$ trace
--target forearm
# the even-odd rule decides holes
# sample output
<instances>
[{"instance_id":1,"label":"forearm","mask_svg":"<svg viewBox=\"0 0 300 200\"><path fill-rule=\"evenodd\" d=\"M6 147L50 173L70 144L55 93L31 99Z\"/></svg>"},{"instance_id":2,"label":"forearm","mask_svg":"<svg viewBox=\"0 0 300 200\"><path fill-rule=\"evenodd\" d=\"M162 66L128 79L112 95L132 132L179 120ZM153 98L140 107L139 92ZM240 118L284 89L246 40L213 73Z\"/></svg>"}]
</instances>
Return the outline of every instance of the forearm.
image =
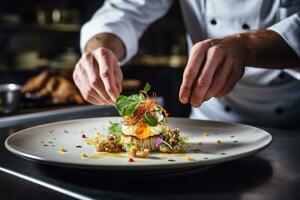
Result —
<instances>
[{"instance_id":1,"label":"forearm","mask_svg":"<svg viewBox=\"0 0 300 200\"><path fill-rule=\"evenodd\" d=\"M248 66L262 67L279 69L280 68L289 68L300 67L300 59L296 54L279 34L274 31L270 30L262 30L240 34L238 36L245 45L246 49L247 55L245 59L245 65Z\"/></svg>"},{"instance_id":2,"label":"forearm","mask_svg":"<svg viewBox=\"0 0 300 200\"><path fill-rule=\"evenodd\" d=\"M125 47L121 39L115 35L110 33L103 33L96 35L89 40L86 45L84 49L85 52L88 52L96 49L100 47L106 48L112 51L116 56L119 61L123 59L125 57L126 53Z\"/></svg>"}]
</instances>

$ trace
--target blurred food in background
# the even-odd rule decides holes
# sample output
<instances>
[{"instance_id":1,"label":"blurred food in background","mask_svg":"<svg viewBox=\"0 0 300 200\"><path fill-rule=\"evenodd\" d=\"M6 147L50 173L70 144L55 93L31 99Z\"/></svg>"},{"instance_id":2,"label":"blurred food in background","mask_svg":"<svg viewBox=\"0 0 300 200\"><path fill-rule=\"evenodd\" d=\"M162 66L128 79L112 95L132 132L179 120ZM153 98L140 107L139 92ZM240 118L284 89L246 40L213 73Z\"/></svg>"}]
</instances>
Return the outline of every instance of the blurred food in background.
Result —
<instances>
[{"instance_id":1,"label":"blurred food in background","mask_svg":"<svg viewBox=\"0 0 300 200\"><path fill-rule=\"evenodd\" d=\"M45 70L36 76L31 78L22 86L21 91L22 95L25 100L33 102L44 101L48 103L55 104L68 104L73 103L80 104L84 104L84 101L75 85L70 81L66 78L64 76L55 74L52 70Z\"/></svg>"}]
</instances>

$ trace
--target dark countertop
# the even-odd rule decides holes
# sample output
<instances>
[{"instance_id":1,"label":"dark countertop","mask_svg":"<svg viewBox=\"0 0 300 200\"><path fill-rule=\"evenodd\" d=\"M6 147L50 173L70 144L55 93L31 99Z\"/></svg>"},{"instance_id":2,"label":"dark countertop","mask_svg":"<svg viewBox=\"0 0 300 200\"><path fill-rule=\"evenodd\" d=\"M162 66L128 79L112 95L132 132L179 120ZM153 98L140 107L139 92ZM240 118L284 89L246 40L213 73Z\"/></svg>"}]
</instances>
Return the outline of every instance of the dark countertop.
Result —
<instances>
[{"instance_id":1,"label":"dark countertop","mask_svg":"<svg viewBox=\"0 0 300 200\"><path fill-rule=\"evenodd\" d=\"M35 125L59 120L89 117L116 115L114 109L107 106L100 107L88 106L82 108L70 109L17 117L8 119L0 119L0 179L7 184L0 184L0 199L41 199L67 199L71 197L81 199L192 199L216 199L229 200L240 199L244 200L251 199L266 200L299 199L300 193L300 131L294 130L265 129L273 135L273 143L263 151L255 155L221 164L204 171L193 171L183 174L161 176L120 176L114 172L89 171L38 164L18 157L7 151L4 146L4 141L9 135L18 130Z\"/></svg>"}]
</instances>

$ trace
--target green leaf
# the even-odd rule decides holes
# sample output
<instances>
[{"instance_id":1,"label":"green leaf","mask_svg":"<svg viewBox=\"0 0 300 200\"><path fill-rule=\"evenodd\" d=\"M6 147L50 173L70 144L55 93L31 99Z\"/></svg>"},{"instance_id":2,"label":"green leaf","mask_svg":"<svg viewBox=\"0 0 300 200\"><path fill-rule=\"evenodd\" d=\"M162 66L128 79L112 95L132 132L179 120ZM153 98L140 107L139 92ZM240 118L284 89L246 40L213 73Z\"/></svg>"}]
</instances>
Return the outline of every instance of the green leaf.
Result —
<instances>
[{"instance_id":1,"label":"green leaf","mask_svg":"<svg viewBox=\"0 0 300 200\"><path fill-rule=\"evenodd\" d=\"M151 85L147 82L143 90L147 93L147 92L151 90Z\"/></svg>"},{"instance_id":2,"label":"green leaf","mask_svg":"<svg viewBox=\"0 0 300 200\"><path fill-rule=\"evenodd\" d=\"M129 152L132 146L134 146L134 143L130 142L125 143L124 145L126 152Z\"/></svg>"},{"instance_id":3,"label":"green leaf","mask_svg":"<svg viewBox=\"0 0 300 200\"><path fill-rule=\"evenodd\" d=\"M133 94L135 95L127 96L120 95L117 99L116 103L116 107L118 111L121 116L132 115L136 109L137 109L140 104L144 99L144 95L140 94Z\"/></svg>"},{"instance_id":4,"label":"green leaf","mask_svg":"<svg viewBox=\"0 0 300 200\"><path fill-rule=\"evenodd\" d=\"M122 136L123 136L123 133L121 129L121 124L116 122L110 122L110 124L108 128L108 135L116 136L115 137L115 138L116 143L120 143L118 142L120 141Z\"/></svg>"},{"instance_id":5,"label":"green leaf","mask_svg":"<svg viewBox=\"0 0 300 200\"><path fill-rule=\"evenodd\" d=\"M150 126L155 126L159 123L158 122L157 118L156 118L153 116L147 113L144 115L145 123L148 124Z\"/></svg>"},{"instance_id":6,"label":"green leaf","mask_svg":"<svg viewBox=\"0 0 300 200\"><path fill-rule=\"evenodd\" d=\"M121 129L121 124L116 122L110 122L110 124L108 128L108 134L111 135L118 136L122 136L123 134L122 130Z\"/></svg>"}]
</instances>

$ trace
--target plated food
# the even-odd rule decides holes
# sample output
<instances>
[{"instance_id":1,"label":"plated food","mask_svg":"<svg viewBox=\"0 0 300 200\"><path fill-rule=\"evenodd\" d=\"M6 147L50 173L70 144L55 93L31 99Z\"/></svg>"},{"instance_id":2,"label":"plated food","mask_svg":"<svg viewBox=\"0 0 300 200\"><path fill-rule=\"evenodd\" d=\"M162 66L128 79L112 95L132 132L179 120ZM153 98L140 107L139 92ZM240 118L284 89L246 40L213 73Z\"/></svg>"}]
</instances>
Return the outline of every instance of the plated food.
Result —
<instances>
[{"instance_id":1,"label":"plated food","mask_svg":"<svg viewBox=\"0 0 300 200\"><path fill-rule=\"evenodd\" d=\"M90 169L114 171L129 171L136 174L160 174L173 173L185 170L191 170L201 168L246 156L262 150L272 141L272 136L264 130L245 125L210 121L168 117L166 110L155 102L155 93L149 93L150 85L147 84L145 88L137 94L129 96L119 96L115 106L122 117L102 117L61 121L32 127L19 131L9 136L6 140L5 145L8 150L21 157L48 164L86 169Z\"/></svg>"},{"instance_id":2,"label":"plated food","mask_svg":"<svg viewBox=\"0 0 300 200\"><path fill-rule=\"evenodd\" d=\"M163 107L155 103L155 93L152 93L152 97L148 94L152 87L147 83L143 90L142 90L137 94L126 96L121 95L117 98L115 106L119 113L123 118L122 123L114 122L110 122L107 136L96 134L93 140L96 150L100 152L106 151L104 152L116 153L124 151L128 152L130 156L135 157L144 158L148 156L150 152L176 153L185 152L185 139L180 135L180 130L176 128L174 129L168 127L168 113Z\"/></svg>"},{"instance_id":3,"label":"plated food","mask_svg":"<svg viewBox=\"0 0 300 200\"><path fill-rule=\"evenodd\" d=\"M210 121L200 120L194 120L182 118L174 118L170 117L166 120L168 127L179 128L181 137L183 137L185 141L183 153L161 153L159 149L155 152L150 151L148 157L144 158L135 158L127 154L122 145L119 153L99 152L95 152L95 147L97 147L93 141L97 137L108 138L107 133L114 132L112 129L118 125L118 130L122 129L124 117L98 117L96 118L90 118L55 122L32 127L19 131L9 136L5 143L6 148L13 153L17 155L33 161L41 162L47 164L76 168L86 169L107 170L115 172L128 171L136 175L142 173L160 174L173 173L185 170L190 170L240 158L260 151L266 147L272 140L272 136L265 131L251 126Z\"/></svg>"}]
</instances>

